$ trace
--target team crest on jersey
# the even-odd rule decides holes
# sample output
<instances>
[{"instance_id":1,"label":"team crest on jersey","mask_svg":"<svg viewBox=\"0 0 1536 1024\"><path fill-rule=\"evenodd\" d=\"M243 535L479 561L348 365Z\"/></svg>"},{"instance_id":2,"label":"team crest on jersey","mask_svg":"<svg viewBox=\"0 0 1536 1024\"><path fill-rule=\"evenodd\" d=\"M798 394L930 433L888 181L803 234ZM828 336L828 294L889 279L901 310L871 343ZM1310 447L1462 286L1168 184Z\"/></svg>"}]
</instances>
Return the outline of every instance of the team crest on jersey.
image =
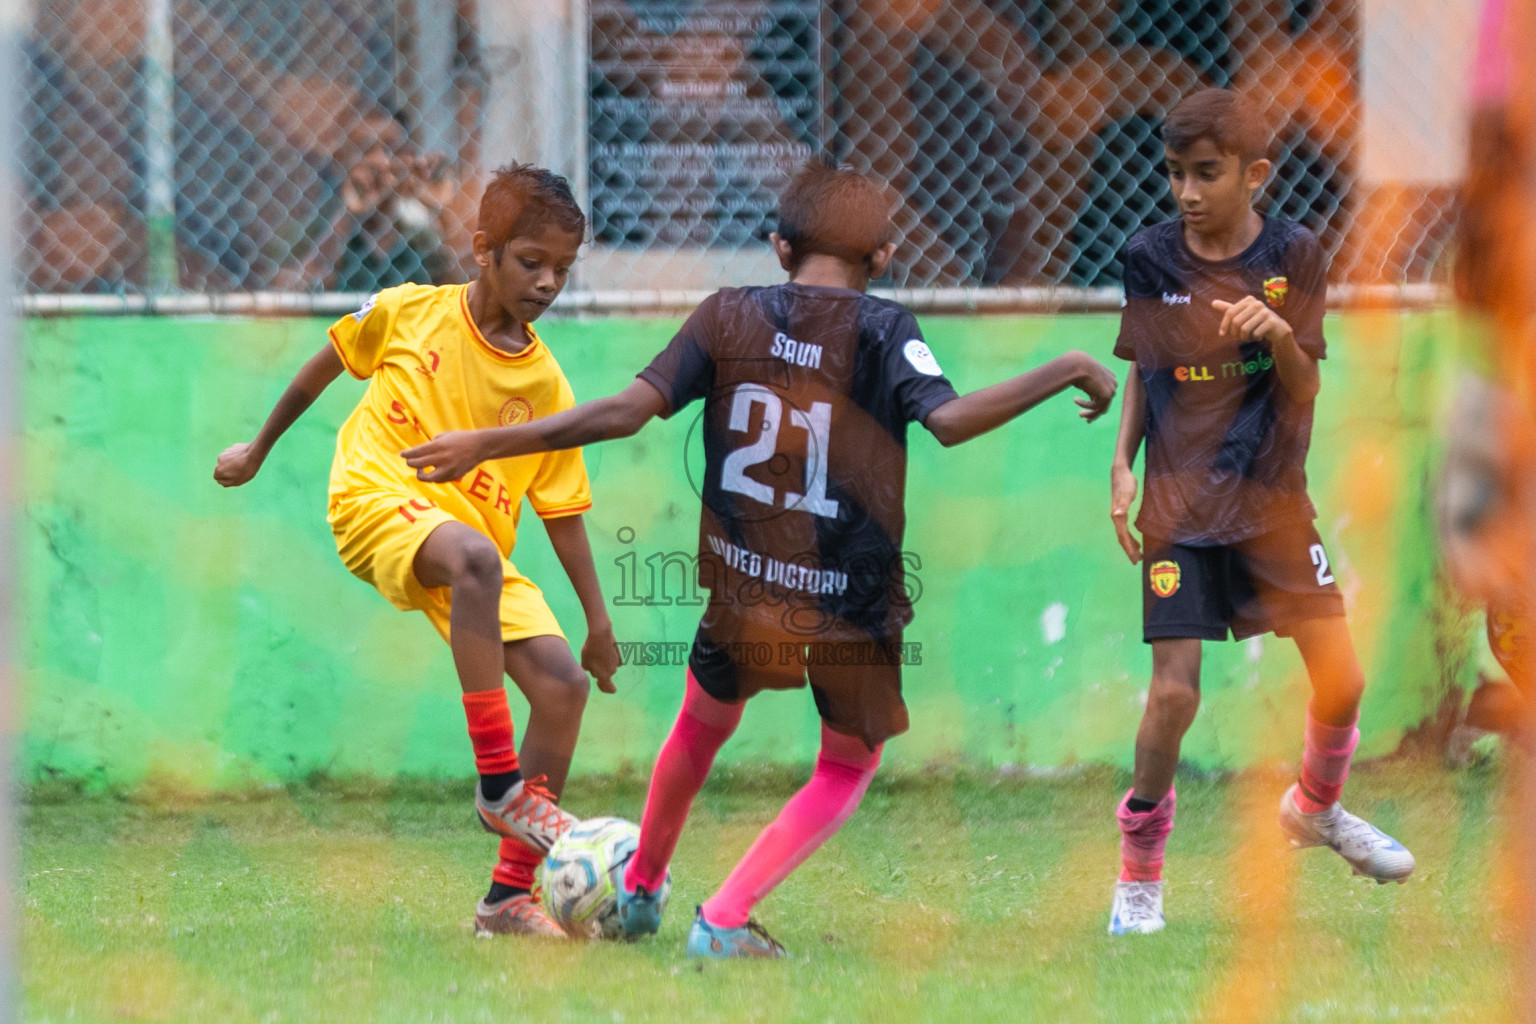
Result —
<instances>
[{"instance_id":1,"label":"team crest on jersey","mask_svg":"<svg viewBox=\"0 0 1536 1024\"><path fill-rule=\"evenodd\" d=\"M376 304L379 295L376 293L369 297L357 311L351 314L352 318L359 323L363 321Z\"/></svg>"},{"instance_id":2,"label":"team crest on jersey","mask_svg":"<svg viewBox=\"0 0 1536 1024\"><path fill-rule=\"evenodd\" d=\"M1263 283L1264 292L1266 301L1270 306L1277 309L1282 307L1285 303L1288 291L1288 279L1284 276L1277 276L1266 279Z\"/></svg>"},{"instance_id":3,"label":"team crest on jersey","mask_svg":"<svg viewBox=\"0 0 1536 1024\"><path fill-rule=\"evenodd\" d=\"M1149 571L1149 579L1152 590L1160 598L1170 597L1178 591L1181 578L1181 569L1176 561L1164 560L1152 564Z\"/></svg>"},{"instance_id":4,"label":"team crest on jersey","mask_svg":"<svg viewBox=\"0 0 1536 1024\"><path fill-rule=\"evenodd\" d=\"M499 425L508 426L529 422L533 417L532 404L522 397L514 396L506 401L499 410L498 419Z\"/></svg>"}]
</instances>

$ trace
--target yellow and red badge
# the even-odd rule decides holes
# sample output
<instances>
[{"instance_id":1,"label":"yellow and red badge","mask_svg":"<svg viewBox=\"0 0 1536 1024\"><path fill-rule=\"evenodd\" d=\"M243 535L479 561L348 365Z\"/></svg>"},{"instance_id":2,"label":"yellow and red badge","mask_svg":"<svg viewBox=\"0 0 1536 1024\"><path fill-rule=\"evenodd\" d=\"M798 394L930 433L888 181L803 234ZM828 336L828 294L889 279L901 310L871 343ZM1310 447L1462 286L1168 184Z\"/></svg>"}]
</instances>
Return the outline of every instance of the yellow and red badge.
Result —
<instances>
[{"instance_id":1,"label":"yellow and red badge","mask_svg":"<svg viewBox=\"0 0 1536 1024\"><path fill-rule=\"evenodd\" d=\"M1284 276L1277 276L1266 279L1263 283L1264 292L1266 301L1272 308L1280 308L1284 305L1288 291L1288 279Z\"/></svg>"},{"instance_id":2,"label":"yellow and red badge","mask_svg":"<svg viewBox=\"0 0 1536 1024\"><path fill-rule=\"evenodd\" d=\"M1177 592L1180 586L1181 570L1177 562L1164 560L1152 564L1149 571L1149 579L1152 590L1159 598L1168 598Z\"/></svg>"},{"instance_id":3,"label":"yellow and red badge","mask_svg":"<svg viewBox=\"0 0 1536 1024\"><path fill-rule=\"evenodd\" d=\"M501 426L510 426L528 422L532 419L533 411L531 403L527 400L518 396L513 396L504 403L498 412L498 421Z\"/></svg>"}]
</instances>

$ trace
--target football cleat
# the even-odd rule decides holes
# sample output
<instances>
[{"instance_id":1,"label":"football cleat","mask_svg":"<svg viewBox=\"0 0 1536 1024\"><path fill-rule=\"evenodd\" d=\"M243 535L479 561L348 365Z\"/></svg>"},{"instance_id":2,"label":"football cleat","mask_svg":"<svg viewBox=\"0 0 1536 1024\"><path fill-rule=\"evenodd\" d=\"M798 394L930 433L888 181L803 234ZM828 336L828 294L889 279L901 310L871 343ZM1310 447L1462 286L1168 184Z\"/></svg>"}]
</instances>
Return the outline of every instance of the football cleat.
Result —
<instances>
[{"instance_id":1,"label":"football cleat","mask_svg":"<svg viewBox=\"0 0 1536 1024\"><path fill-rule=\"evenodd\" d=\"M1110 935L1151 934L1164 930L1162 881L1116 881L1108 931Z\"/></svg>"},{"instance_id":2,"label":"football cleat","mask_svg":"<svg viewBox=\"0 0 1536 1024\"><path fill-rule=\"evenodd\" d=\"M734 928L722 928L711 925L703 918L700 906L687 941L686 954L689 958L722 959L749 958L787 958L789 954L785 947L771 937L762 926L754 920L749 920L746 925Z\"/></svg>"},{"instance_id":3,"label":"football cleat","mask_svg":"<svg viewBox=\"0 0 1536 1024\"><path fill-rule=\"evenodd\" d=\"M617 888L617 912L626 940L658 933L665 904L665 890L667 883L663 882L663 892L653 893L639 885L634 892L629 892L621 883Z\"/></svg>"},{"instance_id":4,"label":"football cleat","mask_svg":"<svg viewBox=\"0 0 1536 1024\"><path fill-rule=\"evenodd\" d=\"M578 819L559 808L553 796L542 784L546 777L521 780L495 802L486 800L478 783L475 792L475 804L478 817L486 831L520 841L542 853L547 853L557 839L577 823Z\"/></svg>"},{"instance_id":5,"label":"football cleat","mask_svg":"<svg viewBox=\"0 0 1536 1024\"><path fill-rule=\"evenodd\" d=\"M540 937L565 938L566 934L544 910L535 895L520 893L492 903L482 898L477 905L474 924L476 937L487 938L502 934Z\"/></svg>"},{"instance_id":6,"label":"football cleat","mask_svg":"<svg viewBox=\"0 0 1536 1024\"><path fill-rule=\"evenodd\" d=\"M1285 793L1280 801L1279 824L1295 848L1326 846L1334 850L1350 864L1354 874L1372 879L1381 885L1391 881L1404 883L1415 869L1415 858L1402 844L1363 819L1346 811L1337 801L1324 811L1310 814L1301 811L1294 798L1299 786L1294 783Z\"/></svg>"}]
</instances>

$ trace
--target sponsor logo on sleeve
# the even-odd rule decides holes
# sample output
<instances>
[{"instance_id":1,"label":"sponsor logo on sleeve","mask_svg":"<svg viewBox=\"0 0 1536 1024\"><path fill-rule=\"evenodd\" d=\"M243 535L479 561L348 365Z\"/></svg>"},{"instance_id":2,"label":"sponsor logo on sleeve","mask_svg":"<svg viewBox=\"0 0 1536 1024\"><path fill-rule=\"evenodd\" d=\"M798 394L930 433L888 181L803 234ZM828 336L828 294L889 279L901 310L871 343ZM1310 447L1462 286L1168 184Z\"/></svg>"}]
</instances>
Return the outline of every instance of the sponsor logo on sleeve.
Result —
<instances>
[{"instance_id":1,"label":"sponsor logo on sleeve","mask_svg":"<svg viewBox=\"0 0 1536 1024\"><path fill-rule=\"evenodd\" d=\"M1162 560L1152 564L1149 571L1149 578L1152 591L1160 598L1169 598L1178 591L1180 585L1181 571L1180 567L1176 561Z\"/></svg>"},{"instance_id":2,"label":"sponsor logo on sleeve","mask_svg":"<svg viewBox=\"0 0 1536 1024\"><path fill-rule=\"evenodd\" d=\"M1284 276L1275 276L1264 280L1263 287L1266 302L1273 308L1281 308L1285 303L1288 291L1288 279Z\"/></svg>"},{"instance_id":3,"label":"sponsor logo on sleeve","mask_svg":"<svg viewBox=\"0 0 1536 1024\"><path fill-rule=\"evenodd\" d=\"M928 346L921 339L909 339L902 350L907 361L919 372L931 376L940 376L943 372Z\"/></svg>"},{"instance_id":4,"label":"sponsor logo on sleeve","mask_svg":"<svg viewBox=\"0 0 1536 1024\"><path fill-rule=\"evenodd\" d=\"M358 310L351 315L356 322L362 322L375 306L379 295L375 293L368 298Z\"/></svg>"}]
</instances>

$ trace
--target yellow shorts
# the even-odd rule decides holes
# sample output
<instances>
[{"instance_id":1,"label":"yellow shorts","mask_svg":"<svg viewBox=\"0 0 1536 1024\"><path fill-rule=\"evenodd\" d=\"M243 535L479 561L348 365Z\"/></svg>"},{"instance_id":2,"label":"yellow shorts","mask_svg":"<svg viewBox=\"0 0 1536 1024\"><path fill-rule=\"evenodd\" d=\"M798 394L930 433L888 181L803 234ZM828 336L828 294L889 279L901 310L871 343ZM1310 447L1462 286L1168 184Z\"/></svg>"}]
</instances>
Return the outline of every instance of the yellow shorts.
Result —
<instances>
[{"instance_id":1,"label":"yellow shorts","mask_svg":"<svg viewBox=\"0 0 1536 1024\"><path fill-rule=\"evenodd\" d=\"M461 521L442 509L409 493L370 489L332 496L329 518L343 564L356 576L374 587L398 609L423 611L443 638L448 640L452 593L448 587L425 588L415 576L413 564L416 553L432 531L444 523ZM504 584L499 608L504 643L544 635L565 636L539 589L503 557Z\"/></svg>"}]
</instances>

